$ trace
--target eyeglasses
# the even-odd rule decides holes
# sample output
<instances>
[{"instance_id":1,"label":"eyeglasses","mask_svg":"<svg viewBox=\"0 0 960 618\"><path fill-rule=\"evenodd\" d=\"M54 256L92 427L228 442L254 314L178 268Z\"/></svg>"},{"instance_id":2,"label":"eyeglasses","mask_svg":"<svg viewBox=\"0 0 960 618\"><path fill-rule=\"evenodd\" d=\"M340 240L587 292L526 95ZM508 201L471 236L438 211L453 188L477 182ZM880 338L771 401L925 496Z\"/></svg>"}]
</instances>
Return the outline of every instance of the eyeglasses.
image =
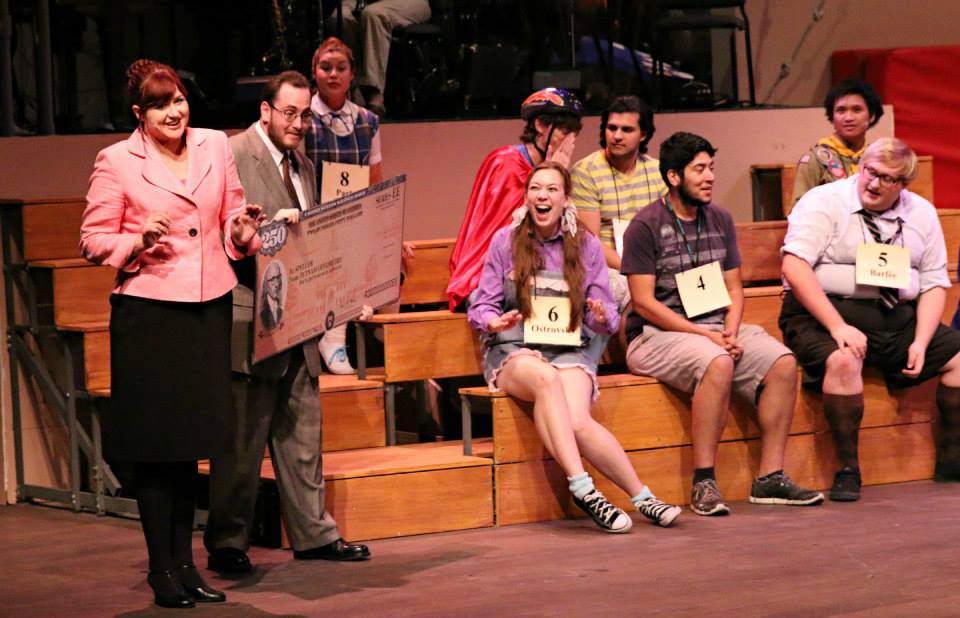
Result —
<instances>
[{"instance_id":1,"label":"eyeglasses","mask_svg":"<svg viewBox=\"0 0 960 618\"><path fill-rule=\"evenodd\" d=\"M312 117L312 113L309 109L303 112L298 114L295 109L286 109L282 110L277 108L270 102L267 104L274 110L278 111L288 123L293 123L298 116L302 123L306 124L310 122Z\"/></svg>"},{"instance_id":2,"label":"eyeglasses","mask_svg":"<svg viewBox=\"0 0 960 618\"><path fill-rule=\"evenodd\" d=\"M877 170L870 166L864 166L863 170L870 181L877 180L879 184L882 188L887 188L897 184L901 183L905 180L900 177L896 177L885 174L880 174Z\"/></svg>"}]
</instances>

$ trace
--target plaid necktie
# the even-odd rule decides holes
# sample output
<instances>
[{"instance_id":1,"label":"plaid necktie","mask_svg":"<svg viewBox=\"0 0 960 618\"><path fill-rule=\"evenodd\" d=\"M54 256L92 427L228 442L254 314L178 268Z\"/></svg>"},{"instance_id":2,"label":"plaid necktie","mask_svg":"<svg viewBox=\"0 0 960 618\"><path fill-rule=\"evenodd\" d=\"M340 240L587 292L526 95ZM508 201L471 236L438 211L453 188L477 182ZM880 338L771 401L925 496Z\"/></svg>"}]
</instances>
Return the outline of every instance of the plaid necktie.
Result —
<instances>
[{"instance_id":1,"label":"plaid necktie","mask_svg":"<svg viewBox=\"0 0 960 618\"><path fill-rule=\"evenodd\" d=\"M282 165L282 171L283 181L292 201L294 207L301 210L301 206L290 173L291 163L296 171L297 167L297 163L292 158L290 151L285 151L283 156Z\"/></svg>"},{"instance_id":2,"label":"plaid necktie","mask_svg":"<svg viewBox=\"0 0 960 618\"><path fill-rule=\"evenodd\" d=\"M876 242L882 244L890 244L894 238L891 238L886 241L883 240L878 226L875 220L876 214L861 208L860 213L865 226L870 232ZM899 290L896 288L878 286L880 294L880 300L885 308L890 309L894 307L899 301Z\"/></svg>"}]
</instances>

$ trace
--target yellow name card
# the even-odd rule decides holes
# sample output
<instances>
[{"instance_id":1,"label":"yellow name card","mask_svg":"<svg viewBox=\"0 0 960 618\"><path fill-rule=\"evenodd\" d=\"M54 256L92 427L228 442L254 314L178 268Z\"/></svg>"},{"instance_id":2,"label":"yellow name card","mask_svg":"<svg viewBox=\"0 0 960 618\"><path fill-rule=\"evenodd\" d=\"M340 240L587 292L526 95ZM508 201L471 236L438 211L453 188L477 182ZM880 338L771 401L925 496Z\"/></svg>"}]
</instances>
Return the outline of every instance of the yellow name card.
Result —
<instances>
[{"instance_id":1,"label":"yellow name card","mask_svg":"<svg viewBox=\"0 0 960 618\"><path fill-rule=\"evenodd\" d=\"M856 283L862 285L870 285L906 289L910 288L910 256L908 248L878 243L862 243L858 245L856 260Z\"/></svg>"},{"instance_id":2,"label":"yellow name card","mask_svg":"<svg viewBox=\"0 0 960 618\"><path fill-rule=\"evenodd\" d=\"M524 320L524 343L573 346L581 346L581 330L579 324L574 331L568 331L571 309L570 299L566 297L540 297L531 298L532 312L530 318Z\"/></svg>"},{"instance_id":3,"label":"yellow name card","mask_svg":"<svg viewBox=\"0 0 960 618\"><path fill-rule=\"evenodd\" d=\"M715 261L677 274L675 278L683 307L688 318L694 317L731 305L731 300L723 276L719 261Z\"/></svg>"},{"instance_id":4,"label":"yellow name card","mask_svg":"<svg viewBox=\"0 0 960 618\"><path fill-rule=\"evenodd\" d=\"M368 166L322 161L321 205L327 203L350 194L367 188L369 184L370 168Z\"/></svg>"}]
</instances>

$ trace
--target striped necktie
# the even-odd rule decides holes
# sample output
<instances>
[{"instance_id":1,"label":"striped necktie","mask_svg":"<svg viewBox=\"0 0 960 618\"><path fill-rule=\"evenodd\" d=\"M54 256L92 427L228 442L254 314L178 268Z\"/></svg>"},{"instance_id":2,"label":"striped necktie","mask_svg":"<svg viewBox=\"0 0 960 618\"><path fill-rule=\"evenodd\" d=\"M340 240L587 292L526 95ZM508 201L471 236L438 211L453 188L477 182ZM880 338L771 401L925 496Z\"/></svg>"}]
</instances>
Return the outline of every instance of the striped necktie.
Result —
<instances>
[{"instance_id":1,"label":"striped necktie","mask_svg":"<svg viewBox=\"0 0 960 618\"><path fill-rule=\"evenodd\" d=\"M861 209L859 213L866 227L870 232L876 242L882 244L889 244L893 241L893 237L884 242L875 218L875 214L865 209ZM878 286L880 294L880 300L884 307L891 310L899 301L899 290L896 288Z\"/></svg>"}]
</instances>

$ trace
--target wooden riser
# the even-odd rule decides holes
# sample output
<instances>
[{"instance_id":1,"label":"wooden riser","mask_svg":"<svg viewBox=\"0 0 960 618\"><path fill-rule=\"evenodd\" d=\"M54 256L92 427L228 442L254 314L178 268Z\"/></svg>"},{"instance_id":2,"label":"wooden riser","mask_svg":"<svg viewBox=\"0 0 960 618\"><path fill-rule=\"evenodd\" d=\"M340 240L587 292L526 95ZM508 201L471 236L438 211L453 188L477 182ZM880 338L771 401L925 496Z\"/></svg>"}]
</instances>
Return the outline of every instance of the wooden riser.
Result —
<instances>
[{"instance_id":1,"label":"wooden riser","mask_svg":"<svg viewBox=\"0 0 960 618\"><path fill-rule=\"evenodd\" d=\"M108 322L110 315L109 297L114 286L116 270L110 267L86 266L84 267L54 268L53 276L54 323L59 327L69 324L103 322Z\"/></svg>"},{"instance_id":2,"label":"wooden riser","mask_svg":"<svg viewBox=\"0 0 960 618\"><path fill-rule=\"evenodd\" d=\"M466 319L465 314L452 314L446 311L422 312L426 321L413 321L408 318L401 322L384 324L385 381L390 382L414 381L435 378L477 375L481 373L482 350L478 339ZM404 317L416 314L396 314ZM376 323L378 315L371 321Z\"/></svg>"},{"instance_id":3,"label":"wooden riser","mask_svg":"<svg viewBox=\"0 0 960 618\"><path fill-rule=\"evenodd\" d=\"M497 526L557 519L583 515L571 502L566 480L558 465L552 459L495 465L496 509ZM870 485L928 479L933 475L935 451L932 425L928 423L912 423L894 426L866 428L860 432L860 461L864 484ZM693 469L691 447L685 446L629 452L629 457L640 478L662 500L676 504L688 504ZM818 489L828 488L837 467L832 439L828 432L790 436L784 468L799 485ZM760 440L720 443L716 466L718 485L727 501L747 499L752 479L757 472L760 455ZM621 508L630 509L628 496L588 465L590 472L600 490Z\"/></svg>"},{"instance_id":4,"label":"wooden riser","mask_svg":"<svg viewBox=\"0 0 960 618\"><path fill-rule=\"evenodd\" d=\"M612 432L626 451L691 444L691 418L689 398L660 383L649 380L639 381L644 383L606 388L602 378L601 398L593 410L593 417ZM865 379L865 414L862 426L867 427L930 421L934 418L936 381L932 380L918 387L890 393L877 372L868 369ZM531 404L506 397L497 397L492 399L493 409L494 460L497 464L541 459L549 456L539 439L533 421ZM790 434L801 434L827 430L820 395L800 388ZM755 408L739 398L733 397L731 415L721 439L726 441L756 438L760 435Z\"/></svg>"},{"instance_id":5,"label":"wooden riser","mask_svg":"<svg viewBox=\"0 0 960 618\"><path fill-rule=\"evenodd\" d=\"M336 520L343 537L352 540L365 540L493 526L493 479L492 464L489 458L463 456L460 442L411 445L347 451L325 455L323 460L327 497L327 507ZM265 461L260 475L263 479L274 480L273 470L269 461Z\"/></svg>"},{"instance_id":6,"label":"wooden riser","mask_svg":"<svg viewBox=\"0 0 960 618\"><path fill-rule=\"evenodd\" d=\"M24 260L29 262L37 260L80 257L79 243L80 237L80 224L86 204L84 197L73 199L55 199L50 201L24 204L22 212L23 222Z\"/></svg>"}]
</instances>

